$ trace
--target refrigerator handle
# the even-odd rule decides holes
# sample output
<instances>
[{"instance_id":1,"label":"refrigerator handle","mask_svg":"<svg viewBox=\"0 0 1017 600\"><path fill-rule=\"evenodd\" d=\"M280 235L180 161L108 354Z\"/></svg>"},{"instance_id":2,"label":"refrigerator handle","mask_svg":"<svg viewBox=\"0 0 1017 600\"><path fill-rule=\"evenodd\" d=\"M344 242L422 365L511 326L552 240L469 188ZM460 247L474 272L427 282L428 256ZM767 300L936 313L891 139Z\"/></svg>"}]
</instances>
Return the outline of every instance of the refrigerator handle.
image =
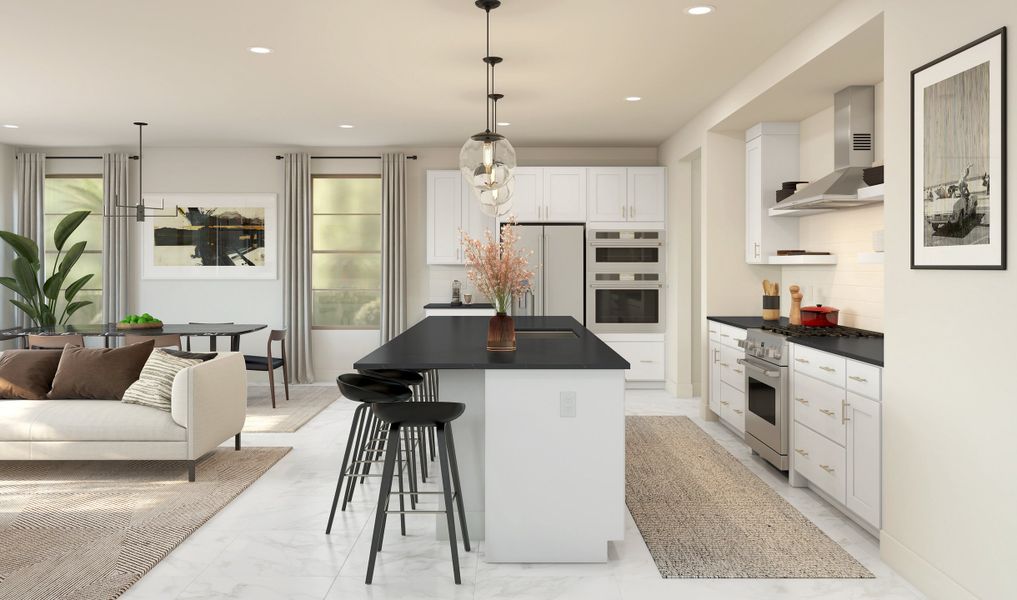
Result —
<instances>
[{"instance_id":1,"label":"refrigerator handle","mask_svg":"<svg viewBox=\"0 0 1017 600\"><path fill-rule=\"evenodd\" d=\"M547 280L546 262L545 258L546 254L546 229L542 228L540 238L541 242L540 247L540 258L541 280L542 285L541 294L541 316L546 316L546 284Z\"/></svg>"}]
</instances>

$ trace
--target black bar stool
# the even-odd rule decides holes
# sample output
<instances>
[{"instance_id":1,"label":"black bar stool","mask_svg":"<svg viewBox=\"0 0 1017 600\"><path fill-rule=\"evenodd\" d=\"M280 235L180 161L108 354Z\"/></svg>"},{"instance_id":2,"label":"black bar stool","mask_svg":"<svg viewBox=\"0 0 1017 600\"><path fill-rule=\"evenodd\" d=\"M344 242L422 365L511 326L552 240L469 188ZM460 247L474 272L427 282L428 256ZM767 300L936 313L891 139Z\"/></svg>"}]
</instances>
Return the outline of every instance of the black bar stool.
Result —
<instances>
[{"instance_id":1,"label":"black bar stool","mask_svg":"<svg viewBox=\"0 0 1017 600\"><path fill-rule=\"evenodd\" d=\"M369 466L374 462L382 462L380 456L385 447L376 445L371 441L375 437L370 433L380 429L379 421L367 408L373 405L403 403L412 397L412 392L407 386L388 380L354 373L341 375L336 380L342 395L347 399L360 403L354 413L328 522L326 529L326 534L330 534L343 485L344 477L347 483L341 510L345 511L348 503L351 499L358 479L362 482L368 476L381 477L369 474ZM400 488L402 484L403 461L400 456L399 464ZM411 488L417 489L411 472ZM401 452L398 442L394 448L396 454ZM411 457L407 462L412 470L413 461Z\"/></svg>"},{"instance_id":2,"label":"black bar stool","mask_svg":"<svg viewBox=\"0 0 1017 600\"><path fill-rule=\"evenodd\" d=\"M422 372L408 369L373 369L371 370L359 370L361 374L390 380L410 387L413 393L411 400L416 402L431 401L431 397L425 389L426 375L427 371ZM433 440L434 432L432 427L414 427L411 433L419 451L419 457L421 481L426 483L428 474L427 469L427 443L431 442L429 450L431 460L434 460Z\"/></svg>"},{"instance_id":3,"label":"black bar stool","mask_svg":"<svg viewBox=\"0 0 1017 600\"><path fill-rule=\"evenodd\" d=\"M446 514L455 584L461 583L454 511L458 510L465 551L470 552L470 546L453 437L450 423L463 414L465 407L463 403L444 402L374 403L372 410L378 419L388 424L388 438L366 581L367 585L372 583L377 554L381 550L388 513L398 513L402 519L407 513ZM399 457L398 442L401 430L408 427L434 427L436 431L437 447L441 470L442 492L429 492L444 496L444 510L438 511L429 510L405 511L401 501L399 511L392 511L388 509L396 461ZM414 494L402 490L401 479L397 495Z\"/></svg>"}]
</instances>

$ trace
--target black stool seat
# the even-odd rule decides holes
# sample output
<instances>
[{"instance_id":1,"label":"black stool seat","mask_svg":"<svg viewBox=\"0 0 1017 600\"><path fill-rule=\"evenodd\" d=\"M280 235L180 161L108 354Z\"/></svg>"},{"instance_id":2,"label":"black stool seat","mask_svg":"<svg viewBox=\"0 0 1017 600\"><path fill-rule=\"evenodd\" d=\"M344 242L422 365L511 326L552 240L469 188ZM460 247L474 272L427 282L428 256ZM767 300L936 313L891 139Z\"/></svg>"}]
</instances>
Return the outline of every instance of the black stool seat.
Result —
<instances>
[{"instance_id":1,"label":"black stool seat","mask_svg":"<svg viewBox=\"0 0 1017 600\"><path fill-rule=\"evenodd\" d=\"M400 403L412 398L412 391L405 385L389 380L366 375L349 373L341 375L337 378L337 384L343 396L350 400L371 403Z\"/></svg>"},{"instance_id":2,"label":"black stool seat","mask_svg":"<svg viewBox=\"0 0 1017 600\"><path fill-rule=\"evenodd\" d=\"M271 363L269 362L269 358L262 356L244 355L245 362L247 370L264 371L274 370L283 366L284 362L283 358L271 358Z\"/></svg>"},{"instance_id":3,"label":"black stool seat","mask_svg":"<svg viewBox=\"0 0 1017 600\"><path fill-rule=\"evenodd\" d=\"M423 375L419 372L411 370L399 369L378 369L374 370L361 370L360 373L394 381L409 386L419 385L423 383L424 379Z\"/></svg>"},{"instance_id":4,"label":"black stool seat","mask_svg":"<svg viewBox=\"0 0 1017 600\"><path fill-rule=\"evenodd\" d=\"M382 420L391 424L398 424L402 426L425 426L449 423L462 415L465 409L465 404L453 402L427 402L425 403L405 403L378 405L373 407L375 416Z\"/></svg>"}]
</instances>

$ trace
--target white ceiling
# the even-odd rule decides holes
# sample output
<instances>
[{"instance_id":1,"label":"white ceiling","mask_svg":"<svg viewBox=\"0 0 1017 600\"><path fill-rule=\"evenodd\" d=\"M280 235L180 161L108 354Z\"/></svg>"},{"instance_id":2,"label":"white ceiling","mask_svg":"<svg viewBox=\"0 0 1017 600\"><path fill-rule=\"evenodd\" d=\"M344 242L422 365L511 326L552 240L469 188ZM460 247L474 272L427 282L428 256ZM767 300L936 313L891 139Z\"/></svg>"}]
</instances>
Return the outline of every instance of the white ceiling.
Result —
<instances>
[{"instance_id":1,"label":"white ceiling","mask_svg":"<svg viewBox=\"0 0 1017 600\"><path fill-rule=\"evenodd\" d=\"M374 0L95 0L0 0L0 124L17 123L20 129L0 129L0 144L55 146L97 146L134 144L133 120L147 120L146 144L165 146L391 146L456 145L483 126L483 12L469 0L418 0L397 2ZM705 0L718 10L705 18L684 14L696 0L507 0L492 15L492 53L506 58L498 73L499 91L506 94L498 119L513 123L502 131L517 145L656 145L828 9L838 0ZM273 54L258 56L246 50L255 45L274 48ZM642 102L625 102L630 94L644 97ZM353 123L354 129L338 129L340 123Z\"/></svg>"}]
</instances>

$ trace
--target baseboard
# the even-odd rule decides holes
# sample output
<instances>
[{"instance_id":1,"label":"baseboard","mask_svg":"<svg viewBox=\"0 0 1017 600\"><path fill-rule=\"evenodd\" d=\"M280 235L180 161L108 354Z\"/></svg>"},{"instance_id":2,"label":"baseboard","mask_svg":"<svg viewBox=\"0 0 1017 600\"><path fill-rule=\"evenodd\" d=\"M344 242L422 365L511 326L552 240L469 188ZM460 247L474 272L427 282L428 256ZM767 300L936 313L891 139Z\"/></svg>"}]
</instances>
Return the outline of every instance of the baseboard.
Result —
<instances>
[{"instance_id":1,"label":"baseboard","mask_svg":"<svg viewBox=\"0 0 1017 600\"><path fill-rule=\"evenodd\" d=\"M678 398L695 398L694 387L691 383L677 383L676 381L668 379L665 383L665 390Z\"/></svg>"},{"instance_id":2,"label":"baseboard","mask_svg":"<svg viewBox=\"0 0 1017 600\"><path fill-rule=\"evenodd\" d=\"M946 574L910 549L884 530L880 534L880 557L897 572L930 598L934 600L977 600L977 596L966 589Z\"/></svg>"}]
</instances>

